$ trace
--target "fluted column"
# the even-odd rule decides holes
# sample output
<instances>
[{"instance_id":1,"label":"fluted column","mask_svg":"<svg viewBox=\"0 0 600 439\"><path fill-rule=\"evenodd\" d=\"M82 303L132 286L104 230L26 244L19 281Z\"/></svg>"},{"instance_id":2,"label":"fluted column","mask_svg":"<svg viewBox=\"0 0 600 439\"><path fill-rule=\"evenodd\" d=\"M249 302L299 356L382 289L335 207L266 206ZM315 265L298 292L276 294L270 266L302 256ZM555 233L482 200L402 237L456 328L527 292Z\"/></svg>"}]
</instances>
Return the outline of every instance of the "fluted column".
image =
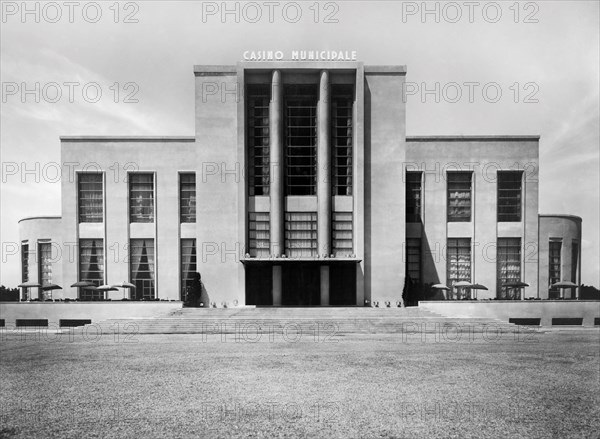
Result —
<instances>
[{"instance_id":1,"label":"fluted column","mask_svg":"<svg viewBox=\"0 0 600 439\"><path fill-rule=\"evenodd\" d=\"M324 69L320 75L320 79L318 109L317 168L317 188L318 210L318 251L321 256L325 255L327 258L332 253L331 248L331 218L332 204L331 171L331 138L330 95L329 72ZM321 266L321 286L320 293L321 305L329 305L329 266Z\"/></svg>"},{"instance_id":2,"label":"fluted column","mask_svg":"<svg viewBox=\"0 0 600 439\"><path fill-rule=\"evenodd\" d=\"M284 168L283 133L283 86L281 73L278 69L272 72L271 95L269 114L270 155L270 253L274 256L281 256L284 252ZM273 266L273 305L281 305L282 291L282 285L281 266Z\"/></svg>"}]
</instances>

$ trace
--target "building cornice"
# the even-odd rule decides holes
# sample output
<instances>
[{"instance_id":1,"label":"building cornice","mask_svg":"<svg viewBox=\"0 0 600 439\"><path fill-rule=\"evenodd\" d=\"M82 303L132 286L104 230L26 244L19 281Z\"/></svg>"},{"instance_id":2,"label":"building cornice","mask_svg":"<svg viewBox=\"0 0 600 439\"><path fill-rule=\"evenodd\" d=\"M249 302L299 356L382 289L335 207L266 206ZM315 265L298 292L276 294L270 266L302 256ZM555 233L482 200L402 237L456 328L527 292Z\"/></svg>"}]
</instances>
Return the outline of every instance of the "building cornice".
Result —
<instances>
[{"instance_id":1,"label":"building cornice","mask_svg":"<svg viewBox=\"0 0 600 439\"><path fill-rule=\"evenodd\" d=\"M60 136L60 141L63 142L195 142L195 136Z\"/></svg>"},{"instance_id":2,"label":"building cornice","mask_svg":"<svg viewBox=\"0 0 600 439\"><path fill-rule=\"evenodd\" d=\"M503 141L509 142L530 141L540 141L540 135L435 135L431 136L406 136L406 142L435 142L439 141L450 142L480 142Z\"/></svg>"}]
</instances>

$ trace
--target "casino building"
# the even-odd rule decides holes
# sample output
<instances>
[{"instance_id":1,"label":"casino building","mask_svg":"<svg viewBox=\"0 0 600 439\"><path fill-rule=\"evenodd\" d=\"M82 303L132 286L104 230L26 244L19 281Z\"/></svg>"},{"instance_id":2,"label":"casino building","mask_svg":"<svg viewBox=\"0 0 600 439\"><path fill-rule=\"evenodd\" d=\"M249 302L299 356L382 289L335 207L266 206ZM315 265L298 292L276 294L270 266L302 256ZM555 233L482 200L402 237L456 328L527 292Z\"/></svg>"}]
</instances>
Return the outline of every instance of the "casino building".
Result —
<instances>
[{"instance_id":1,"label":"casino building","mask_svg":"<svg viewBox=\"0 0 600 439\"><path fill-rule=\"evenodd\" d=\"M211 301L220 306L265 305L285 306L398 304L407 290L445 283L451 289L435 297L457 299L463 292L452 286L461 281L483 284L489 289L477 291L477 299L515 299L514 291L503 284L520 280L530 285L523 290L526 298L553 298L562 293L549 287L560 279L580 284L581 219L573 216L538 215L538 162L539 136L456 136L406 137L405 128L405 66L367 66L357 61L246 61L230 66L195 66L195 135L187 137L61 137L62 161L74 171L62 174L62 216L29 218L20 221L23 282L54 283L64 287L52 297L79 299L181 300L193 272L200 271ZM111 291L68 287L79 280L99 285L132 282L136 289ZM44 299L48 293L39 288L23 288L26 297Z\"/></svg>"}]
</instances>

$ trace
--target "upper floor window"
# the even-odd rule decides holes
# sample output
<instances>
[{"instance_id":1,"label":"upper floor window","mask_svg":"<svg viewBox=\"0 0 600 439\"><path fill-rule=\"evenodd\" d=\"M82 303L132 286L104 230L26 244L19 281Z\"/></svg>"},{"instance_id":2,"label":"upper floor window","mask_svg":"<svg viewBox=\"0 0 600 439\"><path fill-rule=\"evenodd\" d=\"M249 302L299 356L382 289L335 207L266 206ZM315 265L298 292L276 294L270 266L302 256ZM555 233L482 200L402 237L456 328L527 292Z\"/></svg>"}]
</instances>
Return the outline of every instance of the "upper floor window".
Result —
<instances>
[{"instance_id":1,"label":"upper floor window","mask_svg":"<svg viewBox=\"0 0 600 439\"><path fill-rule=\"evenodd\" d=\"M269 195L270 183L270 143L269 120L270 86L267 84L250 84L247 89L247 122L248 162L248 188L250 196L257 196Z\"/></svg>"},{"instance_id":2,"label":"upper floor window","mask_svg":"<svg viewBox=\"0 0 600 439\"><path fill-rule=\"evenodd\" d=\"M129 189L130 211L130 223L141 222L149 223L154 222L154 177L152 173L131 173L129 176Z\"/></svg>"},{"instance_id":3,"label":"upper floor window","mask_svg":"<svg viewBox=\"0 0 600 439\"><path fill-rule=\"evenodd\" d=\"M447 172L447 196L448 200L447 213L447 222L467 222L471 221L472 201L472 172Z\"/></svg>"},{"instance_id":4,"label":"upper floor window","mask_svg":"<svg viewBox=\"0 0 600 439\"><path fill-rule=\"evenodd\" d=\"M291 258L312 257L317 256L317 212L285 212L285 248L286 256Z\"/></svg>"},{"instance_id":5,"label":"upper floor window","mask_svg":"<svg viewBox=\"0 0 600 439\"><path fill-rule=\"evenodd\" d=\"M497 181L498 192L497 195L497 202L498 222L517 222L521 221L522 191L522 171L499 171Z\"/></svg>"},{"instance_id":6,"label":"upper floor window","mask_svg":"<svg viewBox=\"0 0 600 439\"><path fill-rule=\"evenodd\" d=\"M196 186L195 173L182 173L180 176L180 223L192 223L196 222Z\"/></svg>"},{"instance_id":7,"label":"upper floor window","mask_svg":"<svg viewBox=\"0 0 600 439\"><path fill-rule=\"evenodd\" d=\"M406 172L406 222L415 223L421 222L422 191L422 172Z\"/></svg>"},{"instance_id":8,"label":"upper floor window","mask_svg":"<svg viewBox=\"0 0 600 439\"><path fill-rule=\"evenodd\" d=\"M353 146L353 112L354 92L353 85L332 85L332 105L331 109L332 125L332 129L333 181L333 195L352 195Z\"/></svg>"},{"instance_id":9,"label":"upper floor window","mask_svg":"<svg viewBox=\"0 0 600 439\"><path fill-rule=\"evenodd\" d=\"M79 213L79 223L90 222L103 222L103 178L101 173L91 173L87 172L78 174L78 191Z\"/></svg>"},{"instance_id":10,"label":"upper floor window","mask_svg":"<svg viewBox=\"0 0 600 439\"><path fill-rule=\"evenodd\" d=\"M316 195L317 165L317 86L308 84L286 85L285 92L285 155L286 195Z\"/></svg>"},{"instance_id":11,"label":"upper floor window","mask_svg":"<svg viewBox=\"0 0 600 439\"><path fill-rule=\"evenodd\" d=\"M334 212L332 214L332 252L335 257L350 257L353 253L353 212Z\"/></svg>"}]
</instances>

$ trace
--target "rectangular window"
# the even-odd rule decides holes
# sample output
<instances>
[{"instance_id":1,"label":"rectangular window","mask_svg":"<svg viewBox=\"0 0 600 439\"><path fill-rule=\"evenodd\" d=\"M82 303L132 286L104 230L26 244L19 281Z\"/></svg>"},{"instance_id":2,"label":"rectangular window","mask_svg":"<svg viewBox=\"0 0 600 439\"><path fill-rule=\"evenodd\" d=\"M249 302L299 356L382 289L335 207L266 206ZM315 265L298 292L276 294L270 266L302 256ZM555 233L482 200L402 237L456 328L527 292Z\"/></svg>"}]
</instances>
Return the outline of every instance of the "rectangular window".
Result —
<instances>
[{"instance_id":1,"label":"rectangular window","mask_svg":"<svg viewBox=\"0 0 600 439\"><path fill-rule=\"evenodd\" d=\"M180 223L196 223L196 178L195 173L180 173L180 186L179 190L180 198Z\"/></svg>"},{"instance_id":2,"label":"rectangular window","mask_svg":"<svg viewBox=\"0 0 600 439\"><path fill-rule=\"evenodd\" d=\"M317 212L286 212L285 217L285 248L286 256L292 258L313 257L317 256Z\"/></svg>"},{"instance_id":3,"label":"rectangular window","mask_svg":"<svg viewBox=\"0 0 600 439\"><path fill-rule=\"evenodd\" d=\"M286 195L316 195L317 166L317 89L315 85L290 85L285 87L285 154Z\"/></svg>"},{"instance_id":4,"label":"rectangular window","mask_svg":"<svg viewBox=\"0 0 600 439\"><path fill-rule=\"evenodd\" d=\"M333 212L332 219L332 249L334 257L350 257L353 253L353 212Z\"/></svg>"},{"instance_id":5,"label":"rectangular window","mask_svg":"<svg viewBox=\"0 0 600 439\"><path fill-rule=\"evenodd\" d=\"M248 187L250 196L262 196L269 195L270 173L270 142L269 121L270 85L266 84L253 84L247 86L247 120L248 164Z\"/></svg>"},{"instance_id":6,"label":"rectangular window","mask_svg":"<svg viewBox=\"0 0 600 439\"><path fill-rule=\"evenodd\" d=\"M497 243L497 298L507 300L520 299L521 290L504 286L508 282L517 282L521 280L521 238L498 238Z\"/></svg>"},{"instance_id":7,"label":"rectangular window","mask_svg":"<svg viewBox=\"0 0 600 439\"><path fill-rule=\"evenodd\" d=\"M21 256L22 278L22 282L24 283L29 281L29 245L24 243L23 243L21 247ZM29 288L23 288L23 293L22 300L28 300Z\"/></svg>"},{"instance_id":8,"label":"rectangular window","mask_svg":"<svg viewBox=\"0 0 600 439\"><path fill-rule=\"evenodd\" d=\"M497 185L498 189L497 194L497 222L517 222L521 221L522 177L522 171L498 171L497 176Z\"/></svg>"},{"instance_id":9,"label":"rectangular window","mask_svg":"<svg viewBox=\"0 0 600 439\"><path fill-rule=\"evenodd\" d=\"M154 177L152 173L130 173L129 179L130 213L130 222L133 223L139 222L148 223L154 222Z\"/></svg>"},{"instance_id":10,"label":"rectangular window","mask_svg":"<svg viewBox=\"0 0 600 439\"><path fill-rule=\"evenodd\" d=\"M549 245L549 287L554 284L561 281L561 259L562 241L558 240L550 240ZM550 288L549 293L549 299L555 299L560 297L560 290L557 288Z\"/></svg>"},{"instance_id":11,"label":"rectangular window","mask_svg":"<svg viewBox=\"0 0 600 439\"><path fill-rule=\"evenodd\" d=\"M572 282L577 284L578 282L578 269L577 271L578 265L579 249L579 245L578 241L572 241L572 246L571 269L571 280Z\"/></svg>"},{"instance_id":12,"label":"rectangular window","mask_svg":"<svg viewBox=\"0 0 600 439\"><path fill-rule=\"evenodd\" d=\"M406 245L406 272L409 279L412 284L417 284L421 283L421 238L407 238Z\"/></svg>"},{"instance_id":13,"label":"rectangular window","mask_svg":"<svg viewBox=\"0 0 600 439\"><path fill-rule=\"evenodd\" d=\"M103 222L103 177L101 173L78 173L78 192L79 214L79 223L91 222L94 223Z\"/></svg>"},{"instance_id":14,"label":"rectangular window","mask_svg":"<svg viewBox=\"0 0 600 439\"><path fill-rule=\"evenodd\" d=\"M180 249L181 271L181 300L185 302L188 291L188 288L192 286L193 276L197 271L197 262L196 243L196 239L181 239Z\"/></svg>"},{"instance_id":15,"label":"rectangular window","mask_svg":"<svg viewBox=\"0 0 600 439\"><path fill-rule=\"evenodd\" d=\"M270 213L266 212L249 212L248 235L248 246L249 250L248 253L253 257L259 257L268 258L270 255Z\"/></svg>"},{"instance_id":16,"label":"rectangular window","mask_svg":"<svg viewBox=\"0 0 600 439\"><path fill-rule=\"evenodd\" d=\"M96 287L104 284L104 256L103 239L81 239L79 242L79 281L86 281L91 283ZM79 298L83 300L98 300L104 298L104 292L86 288L80 288L79 294Z\"/></svg>"},{"instance_id":17,"label":"rectangular window","mask_svg":"<svg viewBox=\"0 0 600 439\"><path fill-rule=\"evenodd\" d=\"M154 251L154 239L131 239L129 249L130 281L137 287L131 291L133 300L150 300L155 298L155 274Z\"/></svg>"},{"instance_id":18,"label":"rectangular window","mask_svg":"<svg viewBox=\"0 0 600 439\"><path fill-rule=\"evenodd\" d=\"M331 106L332 128L333 178L333 195L352 195L353 146L353 113L354 91L353 85L334 85L332 88L332 108Z\"/></svg>"},{"instance_id":19,"label":"rectangular window","mask_svg":"<svg viewBox=\"0 0 600 439\"><path fill-rule=\"evenodd\" d=\"M48 285L52 283L52 275L51 252L51 242L38 242L38 276L39 282L43 287ZM50 293L43 292L43 299L50 298Z\"/></svg>"},{"instance_id":20,"label":"rectangular window","mask_svg":"<svg viewBox=\"0 0 600 439\"><path fill-rule=\"evenodd\" d=\"M467 222L471 221L472 197L472 172L447 172L447 196L448 194L447 218L448 222Z\"/></svg>"},{"instance_id":21,"label":"rectangular window","mask_svg":"<svg viewBox=\"0 0 600 439\"><path fill-rule=\"evenodd\" d=\"M422 172L406 172L406 222L415 223L421 222L422 191Z\"/></svg>"},{"instance_id":22,"label":"rectangular window","mask_svg":"<svg viewBox=\"0 0 600 439\"><path fill-rule=\"evenodd\" d=\"M471 242L470 238L448 238L447 247L447 282L450 287L460 281L471 282Z\"/></svg>"}]
</instances>

